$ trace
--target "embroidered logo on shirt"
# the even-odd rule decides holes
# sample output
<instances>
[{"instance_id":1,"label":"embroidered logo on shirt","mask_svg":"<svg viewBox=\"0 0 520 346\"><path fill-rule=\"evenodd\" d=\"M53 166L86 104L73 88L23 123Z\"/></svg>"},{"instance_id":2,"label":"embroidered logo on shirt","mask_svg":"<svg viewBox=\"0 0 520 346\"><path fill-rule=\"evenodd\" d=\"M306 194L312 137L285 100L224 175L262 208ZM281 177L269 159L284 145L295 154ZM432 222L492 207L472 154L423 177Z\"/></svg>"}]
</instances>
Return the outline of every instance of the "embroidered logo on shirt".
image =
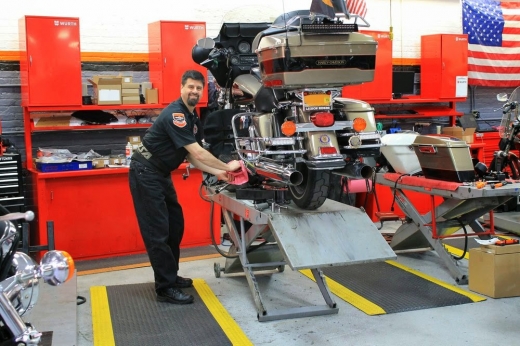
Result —
<instances>
[{"instance_id":1,"label":"embroidered logo on shirt","mask_svg":"<svg viewBox=\"0 0 520 346\"><path fill-rule=\"evenodd\" d=\"M197 125L194 125L193 132L195 134L197 134L198 130L198 129Z\"/></svg>"},{"instance_id":2,"label":"embroidered logo on shirt","mask_svg":"<svg viewBox=\"0 0 520 346\"><path fill-rule=\"evenodd\" d=\"M185 117L183 113L174 113L172 114L173 120L173 124L177 126L182 128L186 126L187 125Z\"/></svg>"}]
</instances>

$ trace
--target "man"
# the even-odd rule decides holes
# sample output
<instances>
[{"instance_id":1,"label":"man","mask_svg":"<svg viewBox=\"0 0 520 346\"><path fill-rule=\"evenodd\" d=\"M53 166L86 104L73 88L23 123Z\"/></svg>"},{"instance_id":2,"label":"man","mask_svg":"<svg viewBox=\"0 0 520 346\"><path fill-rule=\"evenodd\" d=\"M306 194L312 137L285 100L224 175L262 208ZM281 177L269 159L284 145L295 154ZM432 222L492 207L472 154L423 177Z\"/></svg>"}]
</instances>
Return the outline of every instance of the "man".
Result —
<instances>
[{"instance_id":1,"label":"man","mask_svg":"<svg viewBox=\"0 0 520 346\"><path fill-rule=\"evenodd\" d=\"M192 280L178 275L180 246L184 230L184 222L182 208L178 202L177 197L171 178L171 171L176 170L185 158L196 167L224 181L229 181L230 177L228 173L240 169L239 161L232 161L226 164L216 158L201 146L202 134L201 124L194 110L202 93L205 82L204 76L199 71L189 70L181 78L181 97L169 105L162 111L154 123L146 132L142 140L142 145L133 153L129 174L129 182L135 210L140 230L154 273L157 300L175 304L188 304L193 302L193 296L185 293L180 289L192 286Z\"/></svg>"}]
</instances>

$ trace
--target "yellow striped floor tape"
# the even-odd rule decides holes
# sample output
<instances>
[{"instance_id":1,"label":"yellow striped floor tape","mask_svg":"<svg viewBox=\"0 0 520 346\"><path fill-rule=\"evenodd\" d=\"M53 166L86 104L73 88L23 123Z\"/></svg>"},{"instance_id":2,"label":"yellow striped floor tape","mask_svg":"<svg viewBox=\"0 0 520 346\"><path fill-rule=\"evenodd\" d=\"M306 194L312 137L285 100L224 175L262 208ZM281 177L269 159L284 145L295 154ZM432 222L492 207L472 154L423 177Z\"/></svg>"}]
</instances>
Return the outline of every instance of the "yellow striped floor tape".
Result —
<instances>
[{"instance_id":1,"label":"yellow striped floor tape","mask_svg":"<svg viewBox=\"0 0 520 346\"><path fill-rule=\"evenodd\" d=\"M367 299L343 286L337 282L327 277L325 278L331 292L337 296L365 313L369 315L377 315L386 314L386 312L383 308ZM466 291L425 274L391 260L386 261L386 263L397 267L403 270L455 292L465 296L474 302L478 302L486 300L486 298L476 294ZM301 273L312 280L315 281L314 277L309 269L304 270L300 270Z\"/></svg>"},{"instance_id":2,"label":"yellow striped floor tape","mask_svg":"<svg viewBox=\"0 0 520 346\"><path fill-rule=\"evenodd\" d=\"M233 345L242 346L248 346L253 345L246 335L220 302L211 289L203 279L193 279L193 285L199 295L212 315L228 338ZM94 286L90 288L91 295L92 317L92 322L94 346L115 346L115 341L113 333L110 311L106 286Z\"/></svg>"}]
</instances>

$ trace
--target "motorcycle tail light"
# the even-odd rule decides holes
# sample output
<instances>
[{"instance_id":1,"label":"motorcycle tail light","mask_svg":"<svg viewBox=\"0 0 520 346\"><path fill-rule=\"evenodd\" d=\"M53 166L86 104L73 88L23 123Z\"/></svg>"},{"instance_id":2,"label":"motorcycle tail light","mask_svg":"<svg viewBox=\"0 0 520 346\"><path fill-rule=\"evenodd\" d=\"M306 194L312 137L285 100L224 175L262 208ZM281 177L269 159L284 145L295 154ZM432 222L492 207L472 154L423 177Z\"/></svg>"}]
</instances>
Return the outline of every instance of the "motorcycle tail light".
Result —
<instances>
[{"instance_id":1,"label":"motorcycle tail light","mask_svg":"<svg viewBox=\"0 0 520 346\"><path fill-rule=\"evenodd\" d=\"M296 131L296 124L292 121L285 121L281 126L281 132L285 135L289 137L293 135Z\"/></svg>"},{"instance_id":2,"label":"motorcycle tail light","mask_svg":"<svg viewBox=\"0 0 520 346\"><path fill-rule=\"evenodd\" d=\"M355 132L362 132L366 127L366 121L362 118L355 118L353 122L353 128Z\"/></svg>"},{"instance_id":3,"label":"motorcycle tail light","mask_svg":"<svg viewBox=\"0 0 520 346\"><path fill-rule=\"evenodd\" d=\"M282 87L283 85L282 80L269 80L262 83L265 85L263 86L268 87Z\"/></svg>"},{"instance_id":4,"label":"motorcycle tail light","mask_svg":"<svg viewBox=\"0 0 520 346\"><path fill-rule=\"evenodd\" d=\"M310 116L311 121L313 122L315 126L321 127L325 127L332 126L334 123L334 116L332 113L328 112L317 112Z\"/></svg>"},{"instance_id":5,"label":"motorcycle tail light","mask_svg":"<svg viewBox=\"0 0 520 346\"><path fill-rule=\"evenodd\" d=\"M337 151L335 147L320 147L319 150L321 155L333 155L337 154Z\"/></svg>"}]
</instances>

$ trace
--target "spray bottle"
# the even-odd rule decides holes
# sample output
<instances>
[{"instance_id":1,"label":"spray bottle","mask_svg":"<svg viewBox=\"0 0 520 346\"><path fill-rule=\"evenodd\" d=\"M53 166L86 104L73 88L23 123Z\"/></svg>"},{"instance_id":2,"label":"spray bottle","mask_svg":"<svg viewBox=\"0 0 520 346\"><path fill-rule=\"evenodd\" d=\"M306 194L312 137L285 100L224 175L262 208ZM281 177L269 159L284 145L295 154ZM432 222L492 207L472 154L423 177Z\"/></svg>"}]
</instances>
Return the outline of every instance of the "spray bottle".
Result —
<instances>
[{"instance_id":1,"label":"spray bottle","mask_svg":"<svg viewBox=\"0 0 520 346\"><path fill-rule=\"evenodd\" d=\"M125 156L126 158L125 163L126 165L130 165L132 155L133 151L133 148L130 142L128 142L125 148Z\"/></svg>"}]
</instances>

